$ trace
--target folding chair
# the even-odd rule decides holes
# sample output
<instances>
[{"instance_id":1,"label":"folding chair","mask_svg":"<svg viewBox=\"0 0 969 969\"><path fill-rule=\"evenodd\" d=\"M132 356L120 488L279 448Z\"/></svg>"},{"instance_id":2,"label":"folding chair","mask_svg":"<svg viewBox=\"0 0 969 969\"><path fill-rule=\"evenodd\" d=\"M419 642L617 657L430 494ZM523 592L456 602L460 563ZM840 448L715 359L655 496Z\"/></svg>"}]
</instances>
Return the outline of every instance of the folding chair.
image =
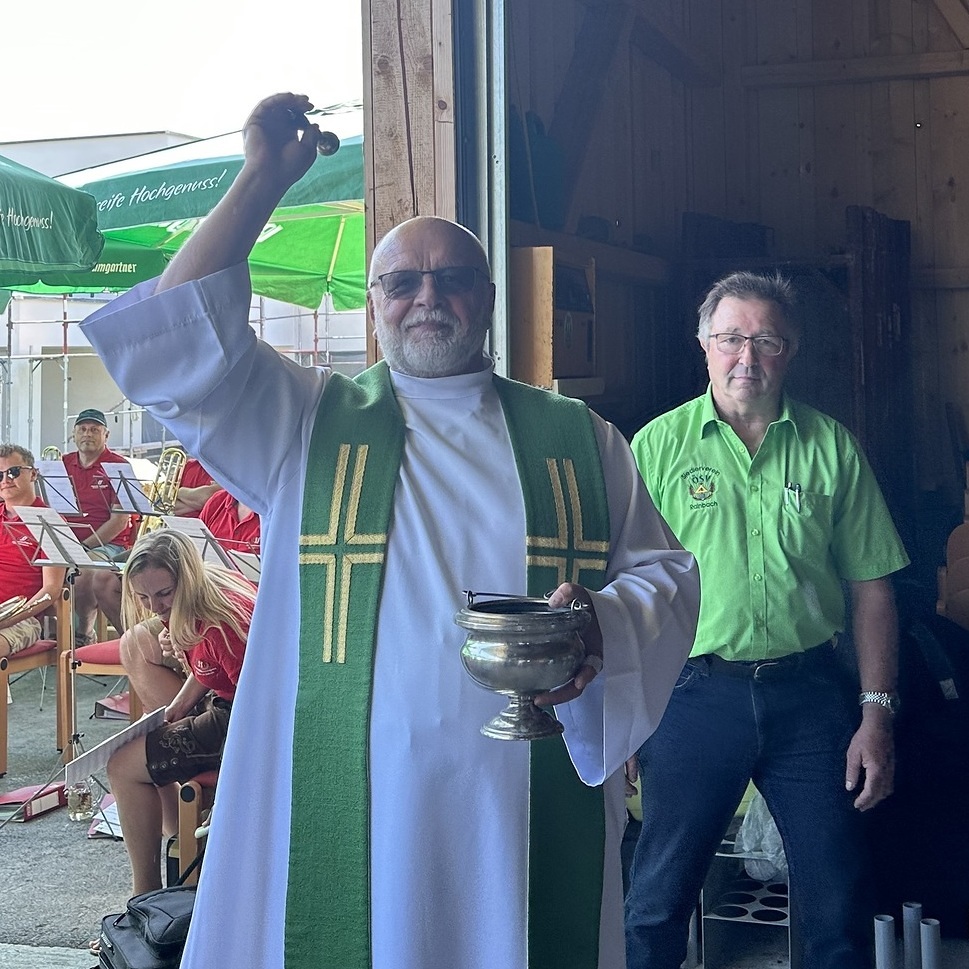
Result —
<instances>
[{"instance_id":1,"label":"folding chair","mask_svg":"<svg viewBox=\"0 0 969 969\"><path fill-rule=\"evenodd\" d=\"M45 676L47 667L57 668L59 655L65 650L69 651L70 639L70 589L65 587L60 598L52 606L56 624L56 639L41 639L29 647L9 656L0 658L0 777L6 773L8 753L8 722L7 691L11 677L33 669L43 669ZM58 714L60 710L60 692L58 688L57 704ZM56 739L59 744L59 731Z\"/></svg>"},{"instance_id":2,"label":"folding chair","mask_svg":"<svg viewBox=\"0 0 969 969\"><path fill-rule=\"evenodd\" d=\"M58 748L63 752L65 763L73 759L74 752L72 748L71 733L73 727L75 700L75 675L100 675L123 677L127 675L120 658L120 638L75 648L74 659L77 665L73 675L71 669L72 657L69 649L61 655L58 665L58 716L57 720L58 738ZM141 718L143 711L142 703L129 685L129 721L133 722Z\"/></svg>"},{"instance_id":3,"label":"folding chair","mask_svg":"<svg viewBox=\"0 0 969 969\"><path fill-rule=\"evenodd\" d=\"M179 876L183 874L198 853L202 838L198 837L198 830L202 823L203 812L212 808L218 772L214 770L202 773L179 786L178 831ZM198 877L197 870L186 880L186 884L196 884Z\"/></svg>"}]
</instances>

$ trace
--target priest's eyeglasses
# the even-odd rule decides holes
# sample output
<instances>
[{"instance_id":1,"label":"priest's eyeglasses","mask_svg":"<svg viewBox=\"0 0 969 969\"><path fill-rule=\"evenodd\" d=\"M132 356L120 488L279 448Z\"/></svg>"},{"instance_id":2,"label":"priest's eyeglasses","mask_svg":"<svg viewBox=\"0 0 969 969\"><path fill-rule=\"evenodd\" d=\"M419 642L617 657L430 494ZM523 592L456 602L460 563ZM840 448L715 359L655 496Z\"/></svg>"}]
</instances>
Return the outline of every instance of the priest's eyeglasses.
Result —
<instances>
[{"instance_id":1,"label":"priest's eyeglasses","mask_svg":"<svg viewBox=\"0 0 969 969\"><path fill-rule=\"evenodd\" d=\"M12 466L2 470L0 470L0 479L2 479L5 475L7 479L12 480L18 479L23 471L36 470L31 466Z\"/></svg>"},{"instance_id":2,"label":"priest's eyeglasses","mask_svg":"<svg viewBox=\"0 0 969 969\"><path fill-rule=\"evenodd\" d=\"M423 277L429 275L433 277L436 289L443 296L467 294L474 288L477 276L481 271L475 267L465 266L457 266L430 270L398 270L379 275L377 279L385 296L392 300L412 298L417 295L423 284Z\"/></svg>"},{"instance_id":3,"label":"priest's eyeglasses","mask_svg":"<svg viewBox=\"0 0 969 969\"><path fill-rule=\"evenodd\" d=\"M788 342L786 338L775 335L745 336L739 333L725 333L710 334L716 343L717 349L726 354L733 355L738 355L744 350L746 343L750 341L756 354L766 356L776 356L781 354L786 347Z\"/></svg>"}]
</instances>

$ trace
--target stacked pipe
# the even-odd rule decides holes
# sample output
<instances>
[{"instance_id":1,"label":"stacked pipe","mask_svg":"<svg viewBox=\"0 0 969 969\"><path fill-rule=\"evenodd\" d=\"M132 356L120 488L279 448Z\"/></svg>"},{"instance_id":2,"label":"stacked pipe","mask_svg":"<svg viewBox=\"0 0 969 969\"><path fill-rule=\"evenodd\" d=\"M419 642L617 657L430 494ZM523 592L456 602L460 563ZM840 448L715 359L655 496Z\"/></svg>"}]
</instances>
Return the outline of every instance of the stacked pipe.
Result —
<instances>
[{"instance_id":1,"label":"stacked pipe","mask_svg":"<svg viewBox=\"0 0 969 969\"><path fill-rule=\"evenodd\" d=\"M905 902L903 906L903 969L941 969L940 920L922 917L922 904L917 902ZM898 969L894 918L890 915L876 915L874 920L875 942L875 969Z\"/></svg>"}]
</instances>

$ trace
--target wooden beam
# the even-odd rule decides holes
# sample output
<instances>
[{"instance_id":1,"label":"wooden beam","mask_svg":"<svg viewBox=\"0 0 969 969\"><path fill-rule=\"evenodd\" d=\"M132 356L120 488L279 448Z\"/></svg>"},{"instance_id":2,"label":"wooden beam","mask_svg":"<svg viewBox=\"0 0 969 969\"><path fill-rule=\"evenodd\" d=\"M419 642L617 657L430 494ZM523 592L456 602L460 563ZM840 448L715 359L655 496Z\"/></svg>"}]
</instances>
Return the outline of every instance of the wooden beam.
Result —
<instances>
[{"instance_id":1,"label":"wooden beam","mask_svg":"<svg viewBox=\"0 0 969 969\"><path fill-rule=\"evenodd\" d=\"M453 25L452 5L448 2L436 2L432 4L431 33L433 56L433 132L434 154L434 214L455 221L457 212L455 117L454 106L455 95Z\"/></svg>"},{"instance_id":2,"label":"wooden beam","mask_svg":"<svg viewBox=\"0 0 969 969\"><path fill-rule=\"evenodd\" d=\"M962 0L934 0L934 5L948 24L963 48L969 48L969 11Z\"/></svg>"},{"instance_id":3,"label":"wooden beam","mask_svg":"<svg viewBox=\"0 0 969 969\"><path fill-rule=\"evenodd\" d=\"M660 23L655 17L641 14L635 18L629 42L662 68L668 71L671 76L689 86L717 86L722 82L719 72L710 66L715 60L692 47L672 26Z\"/></svg>"},{"instance_id":4,"label":"wooden beam","mask_svg":"<svg viewBox=\"0 0 969 969\"><path fill-rule=\"evenodd\" d=\"M562 149L566 191L565 212L571 211L571 203L591 139L605 84L610 72L627 18L628 8L622 3L610 3L586 10L581 29L578 33L571 58L548 131L549 138Z\"/></svg>"},{"instance_id":5,"label":"wooden beam","mask_svg":"<svg viewBox=\"0 0 969 969\"><path fill-rule=\"evenodd\" d=\"M849 60L832 60L750 66L741 69L741 83L748 88L797 87L929 79L944 77L969 76L969 50L960 51L861 58Z\"/></svg>"},{"instance_id":6,"label":"wooden beam","mask_svg":"<svg viewBox=\"0 0 969 969\"><path fill-rule=\"evenodd\" d=\"M911 285L913 289L926 290L969 290L969 267L963 266L954 267L913 267Z\"/></svg>"},{"instance_id":7,"label":"wooden beam","mask_svg":"<svg viewBox=\"0 0 969 969\"><path fill-rule=\"evenodd\" d=\"M453 116L454 90L450 0L438 0L432 5L426 0L364 0L369 58L365 82L365 156L368 226L374 241L405 219L422 214L453 214L455 183Z\"/></svg>"},{"instance_id":8,"label":"wooden beam","mask_svg":"<svg viewBox=\"0 0 969 969\"><path fill-rule=\"evenodd\" d=\"M666 260L656 256L605 244L582 237L549 231L531 223L509 220L509 243L513 246L550 246L575 258L594 258L598 272L624 277L649 284L660 284L668 282L670 277L670 266Z\"/></svg>"},{"instance_id":9,"label":"wooden beam","mask_svg":"<svg viewBox=\"0 0 969 969\"><path fill-rule=\"evenodd\" d=\"M441 215L454 218L456 194L452 20L453 0L371 0L362 0L364 35L364 150L367 250L368 264L375 244L390 228L415 215ZM368 361L376 359L376 346L371 334L368 338Z\"/></svg>"}]
</instances>

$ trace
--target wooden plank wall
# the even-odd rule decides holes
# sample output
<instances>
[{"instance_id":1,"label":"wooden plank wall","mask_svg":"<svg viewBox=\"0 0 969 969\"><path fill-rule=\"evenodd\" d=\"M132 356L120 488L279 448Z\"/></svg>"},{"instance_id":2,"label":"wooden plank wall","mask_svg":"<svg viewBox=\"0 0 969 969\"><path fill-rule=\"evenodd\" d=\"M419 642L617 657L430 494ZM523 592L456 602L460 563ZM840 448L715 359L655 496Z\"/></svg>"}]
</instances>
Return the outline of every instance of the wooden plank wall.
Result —
<instances>
[{"instance_id":1,"label":"wooden plank wall","mask_svg":"<svg viewBox=\"0 0 969 969\"><path fill-rule=\"evenodd\" d=\"M684 12L679 0L632 4L619 0L534 0L507 5L509 20L509 101L521 118L534 111L562 151L569 181L564 224L555 239L577 234L581 223L592 221L618 255L614 261L602 246L596 253L597 351L600 375L606 377L606 393L590 402L629 435L648 417L674 403L675 364L671 364L671 339L677 344L673 359L682 359L684 347L692 351L688 335L669 332L682 321L670 319L664 271L641 270L635 261L618 257L620 249L670 257L676 250L681 215L689 206L687 85L648 53L657 38L682 36Z\"/></svg>"},{"instance_id":2,"label":"wooden plank wall","mask_svg":"<svg viewBox=\"0 0 969 969\"><path fill-rule=\"evenodd\" d=\"M969 424L969 197L961 190L969 181L969 76L956 54L969 48L969 11L965 0L725 0L691 0L685 28L692 40L709 48L719 43L724 83L718 89L689 91L690 194L698 210L741 221L760 222L774 227L778 255L805 260L844 250L846 206L868 205L894 218L912 222L913 337L919 480L921 489L957 487L959 469L953 466L945 415L945 405L955 403Z\"/></svg>"},{"instance_id":3,"label":"wooden plank wall","mask_svg":"<svg viewBox=\"0 0 969 969\"><path fill-rule=\"evenodd\" d=\"M509 100L521 116L534 111L550 133L564 132L560 142L573 135L576 125L584 144L564 231L574 234L582 217L598 218L608 226L610 244L630 248L650 249L668 256L675 248L679 219L687 204L686 89L684 83L654 61L637 43L637 15L648 8L650 23L659 23L675 32L683 32L682 4L669 0L645 4L620 2L595 3L578 0L533 0L529 3L509 3ZM592 115L572 110L575 93L567 89L577 78L603 84ZM607 18L617 25L618 40L607 50L601 37L599 47L592 46L590 25Z\"/></svg>"},{"instance_id":4,"label":"wooden plank wall","mask_svg":"<svg viewBox=\"0 0 969 969\"><path fill-rule=\"evenodd\" d=\"M613 245L676 260L683 212L692 211L773 227L778 257L812 261L845 250L845 208L864 205L912 224L913 333L919 481L921 488L957 487L945 414L948 404L969 423L969 210L969 46L969 0L523 0L505 5L509 25L508 96L521 115L533 111L565 148L565 165L574 176L567 192L564 233L573 234L591 218ZM371 241L397 221L417 212L448 212L454 201L453 55L450 46L451 0L364 0L364 17L372 54L368 79L368 210ZM635 393L639 373L656 373L670 334L656 334L641 347L646 359L636 368L627 363L630 348L644 344L639 328L657 327L636 308L651 303L649 283L618 273L597 257L604 284L598 289L602 339L621 348L612 362L619 375L616 400ZM620 405L629 413L650 407L646 399Z\"/></svg>"},{"instance_id":5,"label":"wooden plank wall","mask_svg":"<svg viewBox=\"0 0 969 969\"><path fill-rule=\"evenodd\" d=\"M451 0L362 0L364 49L369 55L369 69L364 71L364 134L365 193L368 264L375 243L392 227L415 215L437 215L454 219L457 194L455 176L454 71ZM372 335L368 333L368 358L372 363L378 353Z\"/></svg>"},{"instance_id":6,"label":"wooden plank wall","mask_svg":"<svg viewBox=\"0 0 969 969\"><path fill-rule=\"evenodd\" d=\"M655 63L648 51L658 43L661 57L676 61L680 54L667 38L682 32L682 17L677 0L643 4L614 0L533 0L505 5L510 37L507 54L509 100L522 116L532 111L561 148L566 172L574 189L564 201L565 233L575 233L581 220L597 220L620 258L599 260L598 315L603 324L597 349L608 373L608 390L596 405L631 433L638 415L672 402L671 378L663 357L669 348L660 331L670 323L656 308L664 303L665 264L640 255L637 260L621 259L621 250L670 253L675 248L679 220L687 204L686 87L682 79ZM414 214L431 213L453 217L456 194L454 175L454 63L450 36L455 0L363 0L364 26L370 69L365 71L365 150L368 251L388 229ZM637 399L644 384L649 386L646 400ZM639 17L640 9L650 11L648 23ZM377 356L371 339L370 358ZM539 182L547 173L535 171Z\"/></svg>"}]
</instances>

